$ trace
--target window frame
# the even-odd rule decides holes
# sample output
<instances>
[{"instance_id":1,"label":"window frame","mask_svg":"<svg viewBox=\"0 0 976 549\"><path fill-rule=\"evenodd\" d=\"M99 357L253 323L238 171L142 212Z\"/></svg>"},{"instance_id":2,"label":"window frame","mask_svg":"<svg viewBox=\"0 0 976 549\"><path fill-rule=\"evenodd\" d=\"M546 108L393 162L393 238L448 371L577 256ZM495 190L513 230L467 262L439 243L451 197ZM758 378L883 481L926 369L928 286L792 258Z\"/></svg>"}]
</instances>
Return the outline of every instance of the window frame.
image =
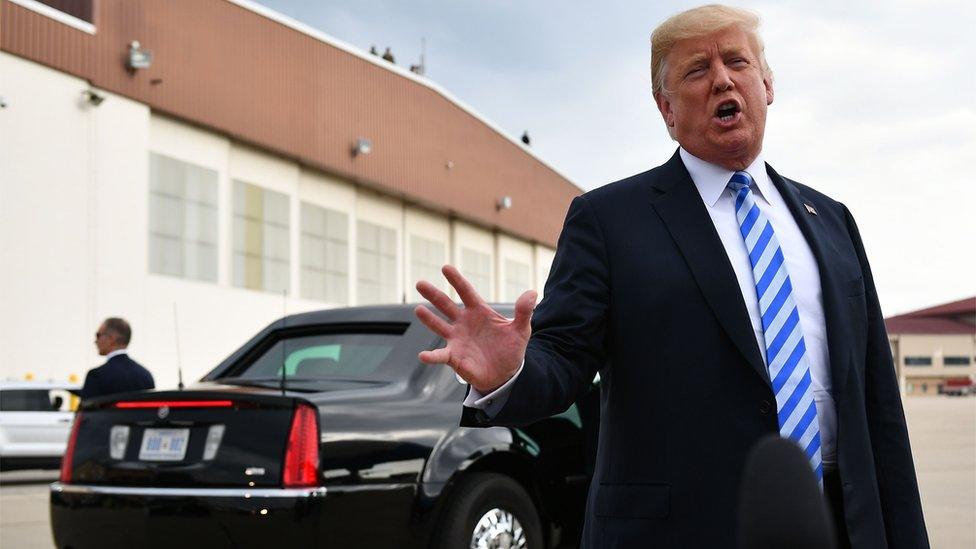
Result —
<instances>
[{"instance_id":1,"label":"window frame","mask_svg":"<svg viewBox=\"0 0 976 549\"><path fill-rule=\"evenodd\" d=\"M440 268L447 262L448 246L446 241L434 239L423 234L409 233L410 254L408 259L409 271L409 280L415 282L422 279L430 282L442 290L446 291L446 282L440 272ZM426 261L418 263L417 259L418 240L423 242L425 253L431 252L431 247L436 247L440 253L439 260ZM424 300L412 283L411 286L411 302L418 302Z\"/></svg>"},{"instance_id":2,"label":"window frame","mask_svg":"<svg viewBox=\"0 0 976 549\"><path fill-rule=\"evenodd\" d=\"M232 266L232 285L238 288L273 293L283 293L290 296L293 291L291 283L292 255L291 243L292 219L292 195L287 193L239 178L231 178L232 206L231 216L232 228L231 256ZM248 222L259 223L262 233L260 254L251 253L247 249L246 235ZM284 230L284 258L270 254L267 237L269 228ZM261 192L261 219L250 216L247 211L246 194L248 186ZM270 262L284 267L284 286L280 288L268 286L268 278L264 265ZM284 199L285 222L270 220L268 216L268 196L277 199L276 195ZM248 286L246 259L258 259L261 263L261 283L259 287ZM238 211L238 193L242 189L245 193L242 212ZM243 250L238 248L239 229L244 230ZM238 256L242 256L245 261L242 274L238 272ZM242 223L238 224L239 219Z\"/></svg>"},{"instance_id":3,"label":"window frame","mask_svg":"<svg viewBox=\"0 0 976 549\"><path fill-rule=\"evenodd\" d=\"M195 282L218 283L220 276L220 172L213 168L154 151L149 151L148 219L147 270L151 274L178 278ZM179 272L166 272L161 261L158 269L154 269L155 239L176 243L179 249L180 261ZM179 211L179 235L172 234L157 229L153 221L156 215L161 215L158 209L164 206L163 200L176 200ZM203 240L199 229L195 235L189 235L188 222L190 218L187 213L192 205L201 212L210 211L210 219L206 231L212 233L212 241ZM194 276L188 274L188 259L191 250L198 250L202 248L210 248L210 262L202 269L198 261ZM172 163L180 168L182 177L177 183L180 187L179 195L174 194L171 187L175 182L165 182L160 179L167 171L161 168L160 162ZM199 181L188 176L188 168L207 175L207 181ZM191 183L206 184L210 188L189 190L187 186ZM197 227L202 226L202 216L197 214ZM204 201L201 196L212 196L212 202Z\"/></svg>"},{"instance_id":4,"label":"window frame","mask_svg":"<svg viewBox=\"0 0 976 549\"><path fill-rule=\"evenodd\" d=\"M330 208L311 202L299 200L299 213L300 219L298 224L299 238L299 295L304 299L312 300L341 305L349 305L351 300L350 286L352 267L350 258L352 246L351 227L352 216L347 212ZM324 234L317 234L307 231L306 226L307 208L313 208L321 211L325 230ZM306 262L308 239L315 239L322 248L324 268L313 266ZM321 288L323 297L310 295L306 290L309 279L305 271L315 271L321 274L325 283L324 288ZM330 266L330 246L340 246L344 248L342 255L345 259L344 272ZM329 233L329 215L342 216L342 222L345 229L344 241ZM342 297L329 295L330 286L329 281L330 276L342 278Z\"/></svg>"},{"instance_id":5,"label":"window frame","mask_svg":"<svg viewBox=\"0 0 976 549\"><path fill-rule=\"evenodd\" d=\"M398 242L400 229L366 219L358 218L356 222L355 254L356 268L356 305L374 305L400 303L403 297L397 295L398 291L398 271L397 266L400 254ZM377 275L375 281L364 277L364 253L376 260ZM363 225L368 225L377 231L375 240L377 245L375 249L363 248L367 241L363 237ZM377 300L363 301L363 284L375 283L377 287ZM389 236L392 243L392 256L383 252L385 236ZM383 279L384 266L389 267L390 276L389 280ZM389 300L384 294L384 289L390 291Z\"/></svg>"}]
</instances>

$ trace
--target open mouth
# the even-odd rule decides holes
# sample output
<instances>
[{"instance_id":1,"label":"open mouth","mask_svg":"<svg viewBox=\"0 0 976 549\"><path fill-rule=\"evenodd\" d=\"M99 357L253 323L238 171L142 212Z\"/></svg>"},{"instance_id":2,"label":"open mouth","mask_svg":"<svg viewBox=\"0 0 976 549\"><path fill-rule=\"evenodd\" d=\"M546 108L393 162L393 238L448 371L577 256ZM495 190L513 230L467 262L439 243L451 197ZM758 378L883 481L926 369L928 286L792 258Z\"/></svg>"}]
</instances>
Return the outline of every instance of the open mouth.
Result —
<instances>
[{"instance_id":1,"label":"open mouth","mask_svg":"<svg viewBox=\"0 0 976 549\"><path fill-rule=\"evenodd\" d=\"M715 115L722 122L731 122L733 119L740 111L738 104L734 101L726 101L719 105L719 106L716 110Z\"/></svg>"}]
</instances>

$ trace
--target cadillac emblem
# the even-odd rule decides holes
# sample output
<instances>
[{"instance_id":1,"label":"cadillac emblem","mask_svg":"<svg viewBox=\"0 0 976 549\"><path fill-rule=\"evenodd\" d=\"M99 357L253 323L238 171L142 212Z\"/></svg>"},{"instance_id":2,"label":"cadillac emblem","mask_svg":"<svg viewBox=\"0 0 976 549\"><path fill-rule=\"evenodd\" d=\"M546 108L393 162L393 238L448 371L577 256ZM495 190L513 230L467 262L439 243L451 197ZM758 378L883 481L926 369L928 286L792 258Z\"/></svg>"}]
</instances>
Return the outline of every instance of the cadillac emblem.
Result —
<instances>
[{"instance_id":1,"label":"cadillac emblem","mask_svg":"<svg viewBox=\"0 0 976 549\"><path fill-rule=\"evenodd\" d=\"M159 407L157 411L157 415L159 419L165 419L168 415L170 410L169 406L163 406Z\"/></svg>"}]
</instances>

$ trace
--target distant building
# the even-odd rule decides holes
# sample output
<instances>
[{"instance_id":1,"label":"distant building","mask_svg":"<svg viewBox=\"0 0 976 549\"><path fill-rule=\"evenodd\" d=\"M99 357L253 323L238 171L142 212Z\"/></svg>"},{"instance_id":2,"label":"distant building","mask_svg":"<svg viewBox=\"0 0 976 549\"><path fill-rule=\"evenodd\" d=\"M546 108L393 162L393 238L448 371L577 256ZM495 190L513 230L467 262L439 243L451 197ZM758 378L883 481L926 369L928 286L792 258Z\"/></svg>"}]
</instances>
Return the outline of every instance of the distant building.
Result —
<instances>
[{"instance_id":1,"label":"distant building","mask_svg":"<svg viewBox=\"0 0 976 549\"><path fill-rule=\"evenodd\" d=\"M952 379L976 379L976 297L969 298L887 318L885 322L901 388L905 395L932 395L941 393L946 381Z\"/></svg>"},{"instance_id":2,"label":"distant building","mask_svg":"<svg viewBox=\"0 0 976 549\"><path fill-rule=\"evenodd\" d=\"M70 0L0 0L0 265L0 347L4 352L0 376L68 379L100 363L92 339L101 319L123 316L133 323L132 356L151 370L161 386L175 385L177 363L189 381L205 373L263 326L286 314L322 308L419 301L414 281L425 278L449 291L438 269L444 263L456 264L488 300L510 303L525 289L543 290L568 204L583 191L519 142L435 83L249 0L196 0L189 2ZM504 196L512 208L497 207Z\"/></svg>"}]
</instances>

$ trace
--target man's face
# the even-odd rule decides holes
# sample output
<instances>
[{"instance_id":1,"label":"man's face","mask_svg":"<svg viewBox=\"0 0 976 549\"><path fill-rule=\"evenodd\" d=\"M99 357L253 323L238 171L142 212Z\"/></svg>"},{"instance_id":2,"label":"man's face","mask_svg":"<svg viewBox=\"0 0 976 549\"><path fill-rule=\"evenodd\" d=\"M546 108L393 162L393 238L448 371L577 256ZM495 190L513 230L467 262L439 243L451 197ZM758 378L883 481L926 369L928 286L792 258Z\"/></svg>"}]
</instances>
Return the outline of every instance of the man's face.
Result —
<instances>
[{"instance_id":1,"label":"man's face","mask_svg":"<svg viewBox=\"0 0 976 549\"><path fill-rule=\"evenodd\" d=\"M658 107L668 126L673 128L675 138L688 152L701 159L735 170L746 168L761 151L767 107L773 100L772 80L764 74L758 53L745 32L737 26L730 26L705 36L678 41L665 60L664 91L656 96Z\"/></svg>"},{"instance_id":2,"label":"man's face","mask_svg":"<svg viewBox=\"0 0 976 549\"><path fill-rule=\"evenodd\" d=\"M104 356L116 349L116 338L115 334L107 330L105 324L102 324L96 333L95 343L100 356Z\"/></svg>"}]
</instances>

